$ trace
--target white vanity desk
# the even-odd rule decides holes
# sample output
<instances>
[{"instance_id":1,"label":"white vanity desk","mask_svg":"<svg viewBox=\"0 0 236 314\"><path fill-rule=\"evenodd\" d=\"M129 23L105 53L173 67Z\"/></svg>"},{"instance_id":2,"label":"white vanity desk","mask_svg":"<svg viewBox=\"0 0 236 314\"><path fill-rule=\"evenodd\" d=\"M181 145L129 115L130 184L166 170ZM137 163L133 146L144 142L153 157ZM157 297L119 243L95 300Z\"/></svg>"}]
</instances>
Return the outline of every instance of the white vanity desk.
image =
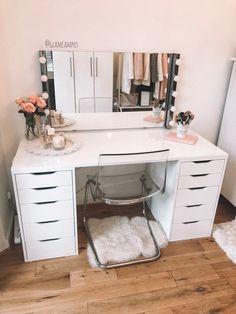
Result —
<instances>
[{"instance_id":1,"label":"white vanity desk","mask_svg":"<svg viewBox=\"0 0 236 314\"><path fill-rule=\"evenodd\" d=\"M200 136L195 145L181 144L165 140L164 136L170 131L163 128L156 128L154 123L141 124L141 128L129 128L138 123L127 119L128 125L123 123L123 129L104 129L112 123L101 116L100 122L104 125L102 130L68 132L67 136L79 141L80 147L78 151L67 155L59 156L39 156L30 154L25 150L26 140L22 139L12 165L12 175L22 238L25 261L29 261L78 254L77 231L75 169L93 166L97 166L99 153L113 153L147 151L170 148L166 193L152 199L150 206L154 215L161 223L170 241L187 239L210 236L227 159L226 153ZM81 119L86 123L85 114L83 117L79 116L76 129L85 129L86 125L82 126ZM125 117L124 113L113 113L121 117ZM89 128L89 123L87 119L87 128ZM88 120L94 125L94 121Z\"/></svg>"}]
</instances>

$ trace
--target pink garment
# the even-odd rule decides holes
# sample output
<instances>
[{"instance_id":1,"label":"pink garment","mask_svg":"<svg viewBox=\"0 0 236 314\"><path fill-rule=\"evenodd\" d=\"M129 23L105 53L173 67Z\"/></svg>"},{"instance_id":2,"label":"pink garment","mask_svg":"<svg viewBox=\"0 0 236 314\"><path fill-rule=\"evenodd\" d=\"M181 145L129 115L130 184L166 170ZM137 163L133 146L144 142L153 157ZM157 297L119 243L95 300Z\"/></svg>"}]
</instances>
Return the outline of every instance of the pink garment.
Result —
<instances>
[{"instance_id":1,"label":"pink garment","mask_svg":"<svg viewBox=\"0 0 236 314\"><path fill-rule=\"evenodd\" d=\"M143 78L143 54L141 53L134 53L134 79L137 80L142 80Z\"/></svg>"}]
</instances>

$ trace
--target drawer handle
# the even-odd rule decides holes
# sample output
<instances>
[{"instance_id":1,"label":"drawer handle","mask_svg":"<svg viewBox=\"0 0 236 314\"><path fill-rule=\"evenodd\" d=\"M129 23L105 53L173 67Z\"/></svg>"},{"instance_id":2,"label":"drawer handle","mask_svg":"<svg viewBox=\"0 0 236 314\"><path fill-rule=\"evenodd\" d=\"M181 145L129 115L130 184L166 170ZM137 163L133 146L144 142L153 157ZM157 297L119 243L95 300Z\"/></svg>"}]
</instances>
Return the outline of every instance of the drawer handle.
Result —
<instances>
[{"instance_id":1,"label":"drawer handle","mask_svg":"<svg viewBox=\"0 0 236 314\"><path fill-rule=\"evenodd\" d=\"M210 174L198 174L194 175L190 175L193 177L199 177L208 176Z\"/></svg>"},{"instance_id":2,"label":"drawer handle","mask_svg":"<svg viewBox=\"0 0 236 314\"><path fill-rule=\"evenodd\" d=\"M55 223L61 221L59 220L52 220L50 221L36 222L38 224L42 224Z\"/></svg>"},{"instance_id":3,"label":"drawer handle","mask_svg":"<svg viewBox=\"0 0 236 314\"><path fill-rule=\"evenodd\" d=\"M39 205L50 204L58 202L59 201L47 201L43 202L37 202L33 204L35 204Z\"/></svg>"},{"instance_id":4,"label":"drawer handle","mask_svg":"<svg viewBox=\"0 0 236 314\"><path fill-rule=\"evenodd\" d=\"M200 163L208 163L212 161L213 160L203 160L201 161L194 161L192 162L197 164Z\"/></svg>"},{"instance_id":5,"label":"drawer handle","mask_svg":"<svg viewBox=\"0 0 236 314\"><path fill-rule=\"evenodd\" d=\"M198 221L192 221L188 222L183 222L183 224L192 224L200 222Z\"/></svg>"},{"instance_id":6,"label":"drawer handle","mask_svg":"<svg viewBox=\"0 0 236 314\"><path fill-rule=\"evenodd\" d=\"M186 205L187 208L198 207L202 206L202 204L198 204L194 205Z\"/></svg>"},{"instance_id":7,"label":"drawer handle","mask_svg":"<svg viewBox=\"0 0 236 314\"><path fill-rule=\"evenodd\" d=\"M30 173L33 175L47 175L50 174L48 175L53 174L56 172L54 171L50 172L46 172L34 173Z\"/></svg>"},{"instance_id":8,"label":"drawer handle","mask_svg":"<svg viewBox=\"0 0 236 314\"><path fill-rule=\"evenodd\" d=\"M47 187L37 188L33 188L33 190L43 190L54 189L58 187L56 186L52 186L54 187Z\"/></svg>"},{"instance_id":9,"label":"drawer handle","mask_svg":"<svg viewBox=\"0 0 236 314\"><path fill-rule=\"evenodd\" d=\"M189 188L189 190L194 190L205 189L207 187L203 186L205 187L199 187Z\"/></svg>"},{"instance_id":10,"label":"drawer handle","mask_svg":"<svg viewBox=\"0 0 236 314\"><path fill-rule=\"evenodd\" d=\"M61 239L59 238L52 238L52 239L38 240L39 242L43 242L56 241Z\"/></svg>"}]
</instances>

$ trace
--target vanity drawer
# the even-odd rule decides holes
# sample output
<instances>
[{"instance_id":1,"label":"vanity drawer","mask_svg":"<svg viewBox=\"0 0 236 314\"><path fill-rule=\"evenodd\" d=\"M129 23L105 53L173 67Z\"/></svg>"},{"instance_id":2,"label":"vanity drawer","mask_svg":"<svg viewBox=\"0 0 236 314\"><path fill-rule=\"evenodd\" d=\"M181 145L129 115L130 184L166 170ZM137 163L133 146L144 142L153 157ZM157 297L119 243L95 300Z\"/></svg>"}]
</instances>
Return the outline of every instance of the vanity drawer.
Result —
<instances>
[{"instance_id":1,"label":"vanity drawer","mask_svg":"<svg viewBox=\"0 0 236 314\"><path fill-rule=\"evenodd\" d=\"M38 260L45 259L54 258L64 256L75 255L76 253L76 248L75 241L74 237L67 237L65 238L59 238L46 240L36 241L31 241L26 243L26 249L28 261Z\"/></svg>"},{"instance_id":2,"label":"vanity drawer","mask_svg":"<svg viewBox=\"0 0 236 314\"><path fill-rule=\"evenodd\" d=\"M209 203L211 204L201 204L185 206L176 207L174 213L174 220L173 218L174 223L181 223L184 221L189 221L204 220L208 220L212 219L213 214L215 205L214 203Z\"/></svg>"},{"instance_id":3,"label":"vanity drawer","mask_svg":"<svg viewBox=\"0 0 236 314\"><path fill-rule=\"evenodd\" d=\"M180 174L181 176L184 175L205 174L216 173L222 173L222 172L224 165L225 160L204 160L206 161L201 161L183 162L181 163Z\"/></svg>"},{"instance_id":4,"label":"vanity drawer","mask_svg":"<svg viewBox=\"0 0 236 314\"><path fill-rule=\"evenodd\" d=\"M183 240L201 237L208 237L211 233L211 220L203 220L201 221L190 221L179 223L173 224L172 226L171 241Z\"/></svg>"},{"instance_id":5,"label":"vanity drawer","mask_svg":"<svg viewBox=\"0 0 236 314\"><path fill-rule=\"evenodd\" d=\"M50 239L54 238L73 237L74 235L74 223L72 219L70 220L56 220L38 223L36 223L24 224L24 233L25 241L28 242L32 241Z\"/></svg>"},{"instance_id":6,"label":"vanity drawer","mask_svg":"<svg viewBox=\"0 0 236 314\"><path fill-rule=\"evenodd\" d=\"M204 204L211 203L215 203L218 192L219 187L217 186L211 186L209 187L186 189L178 190L177 192L176 203L176 207L188 205Z\"/></svg>"},{"instance_id":7,"label":"vanity drawer","mask_svg":"<svg viewBox=\"0 0 236 314\"><path fill-rule=\"evenodd\" d=\"M178 188L181 189L191 188L198 187L203 187L208 186L219 185L221 180L221 173L215 173L211 174L206 174L190 175L180 176L179 181Z\"/></svg>"},{"instance_id":8,"label":"vanity drawer","mask_svg":"<svg viewBox=\"0 0 236 314\"><path fill-rule=\"evenodd\" d=\"M63 200L65 201L60 201L44 202L32 204L22 204L21 207L21 214L23 223L41 222L53 220L69 219L73 219L73 201L71 200Z\"/></svg>"},{"instance_id":9,"label":"vanity drawer","mask_svg":"<svg viewBox=\"0 0 236 314\"><path fill-rule=\"evenodd\" d=\"M56 187L45 188L25 189L19 189L18 192L20 204L45 202L52 201L67 200L72 199L72 186L54 186Z\"/></svg>"},{"instance_id":10,"label":"vanity drawer","mask_svg":"<svg viewBox=\"0 0 236 314\"><path fill-rule=\"evenodd\" d=\"M72 185L72 172L70 171L60 171L56 172L42 172L38 173L18 174L16 176L16 180L18 189L29 188L39 188L44 187L57 186Z\"/></svg>"}]
</instances>

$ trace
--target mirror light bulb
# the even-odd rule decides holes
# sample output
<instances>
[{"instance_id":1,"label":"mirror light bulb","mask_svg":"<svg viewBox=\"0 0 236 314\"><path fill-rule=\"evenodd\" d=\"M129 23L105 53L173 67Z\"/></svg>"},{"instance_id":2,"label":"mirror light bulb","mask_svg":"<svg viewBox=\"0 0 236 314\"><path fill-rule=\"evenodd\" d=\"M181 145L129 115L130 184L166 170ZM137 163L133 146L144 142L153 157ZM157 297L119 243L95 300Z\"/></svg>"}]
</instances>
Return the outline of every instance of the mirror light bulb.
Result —
<instances>
[{"instance_id":1,"label":"mirror light bulb","mask_svg":"<svg viewBox=\"0 0 236 314\"><path fill-rule=\"evenodd\" d=\"M174 77L174 81L177 81L175 82L179 81L179 76L178 75Z\"/></svg>"},{"instance_id":2,"label":"mirror light bulb","mask_svg":"<svg viewBox=\"0 0 236 314\"><path fill-rule=\"evenodd\" d=\"M45 64L46 62L46 58L43 56L42 55L39 59L39 61L41 64Z\"/></svg>"},{"instance_id":3,"label":"mirror light bulb","mask_svg":"<svg viewBox=\"0 0 236 314\"><path fill-rule=\"evenodd\" d=\"M177 92L175 90L172 94L173 97L176 97L177 96Z\"/></svg>"},{"instance_id":4,"label":"mirror light bulb","mask_svg":"<svg viewBox=\"0 0 236 314\"><path fill-rule=\"evenodd\" d=\"M181 63L181 59L177 59L176 61L176 65L180 65Z\"/></svg>"},{"instance_id":5,"label":"mirror light bulb","mask_svg":"<svg viewBox=\"0 0 236 314\"><path fill-rule=\"evenodd\" d=\"M171 112L175 112L176 110L175 106L172 106L170 109Z\"/></svg>"},{"instance_id":6,"label":"mirror light bulb","mask_svg":"<svg viewBox=\"0 0 236 314\"><path fill-rule=\"evenodd\" d=\"M42 98L46 100L50 97L49 96L47 92L43 92L42 94Z\"/></svg>"},{"instance_id":7,"label":"mirror light bulb","mask_svg":"<svg viewBox=\"0 0 236 314\"><path fill-rule=\"evenodd\" d=\"M48 79L49 78L45 75L41 75L41 80L42 82L46 82Z\"/></svg>"},{"instance_id":8,"label":"mirror light bulb","mask_svg":"<svg viewBox=\"0 0 236 314\"><path fill-rule=\"evenodd\" d=\"M172 120L170 120L169 124L171 127L174 126L174 121Z\"/></svg>"}]
</instances>

